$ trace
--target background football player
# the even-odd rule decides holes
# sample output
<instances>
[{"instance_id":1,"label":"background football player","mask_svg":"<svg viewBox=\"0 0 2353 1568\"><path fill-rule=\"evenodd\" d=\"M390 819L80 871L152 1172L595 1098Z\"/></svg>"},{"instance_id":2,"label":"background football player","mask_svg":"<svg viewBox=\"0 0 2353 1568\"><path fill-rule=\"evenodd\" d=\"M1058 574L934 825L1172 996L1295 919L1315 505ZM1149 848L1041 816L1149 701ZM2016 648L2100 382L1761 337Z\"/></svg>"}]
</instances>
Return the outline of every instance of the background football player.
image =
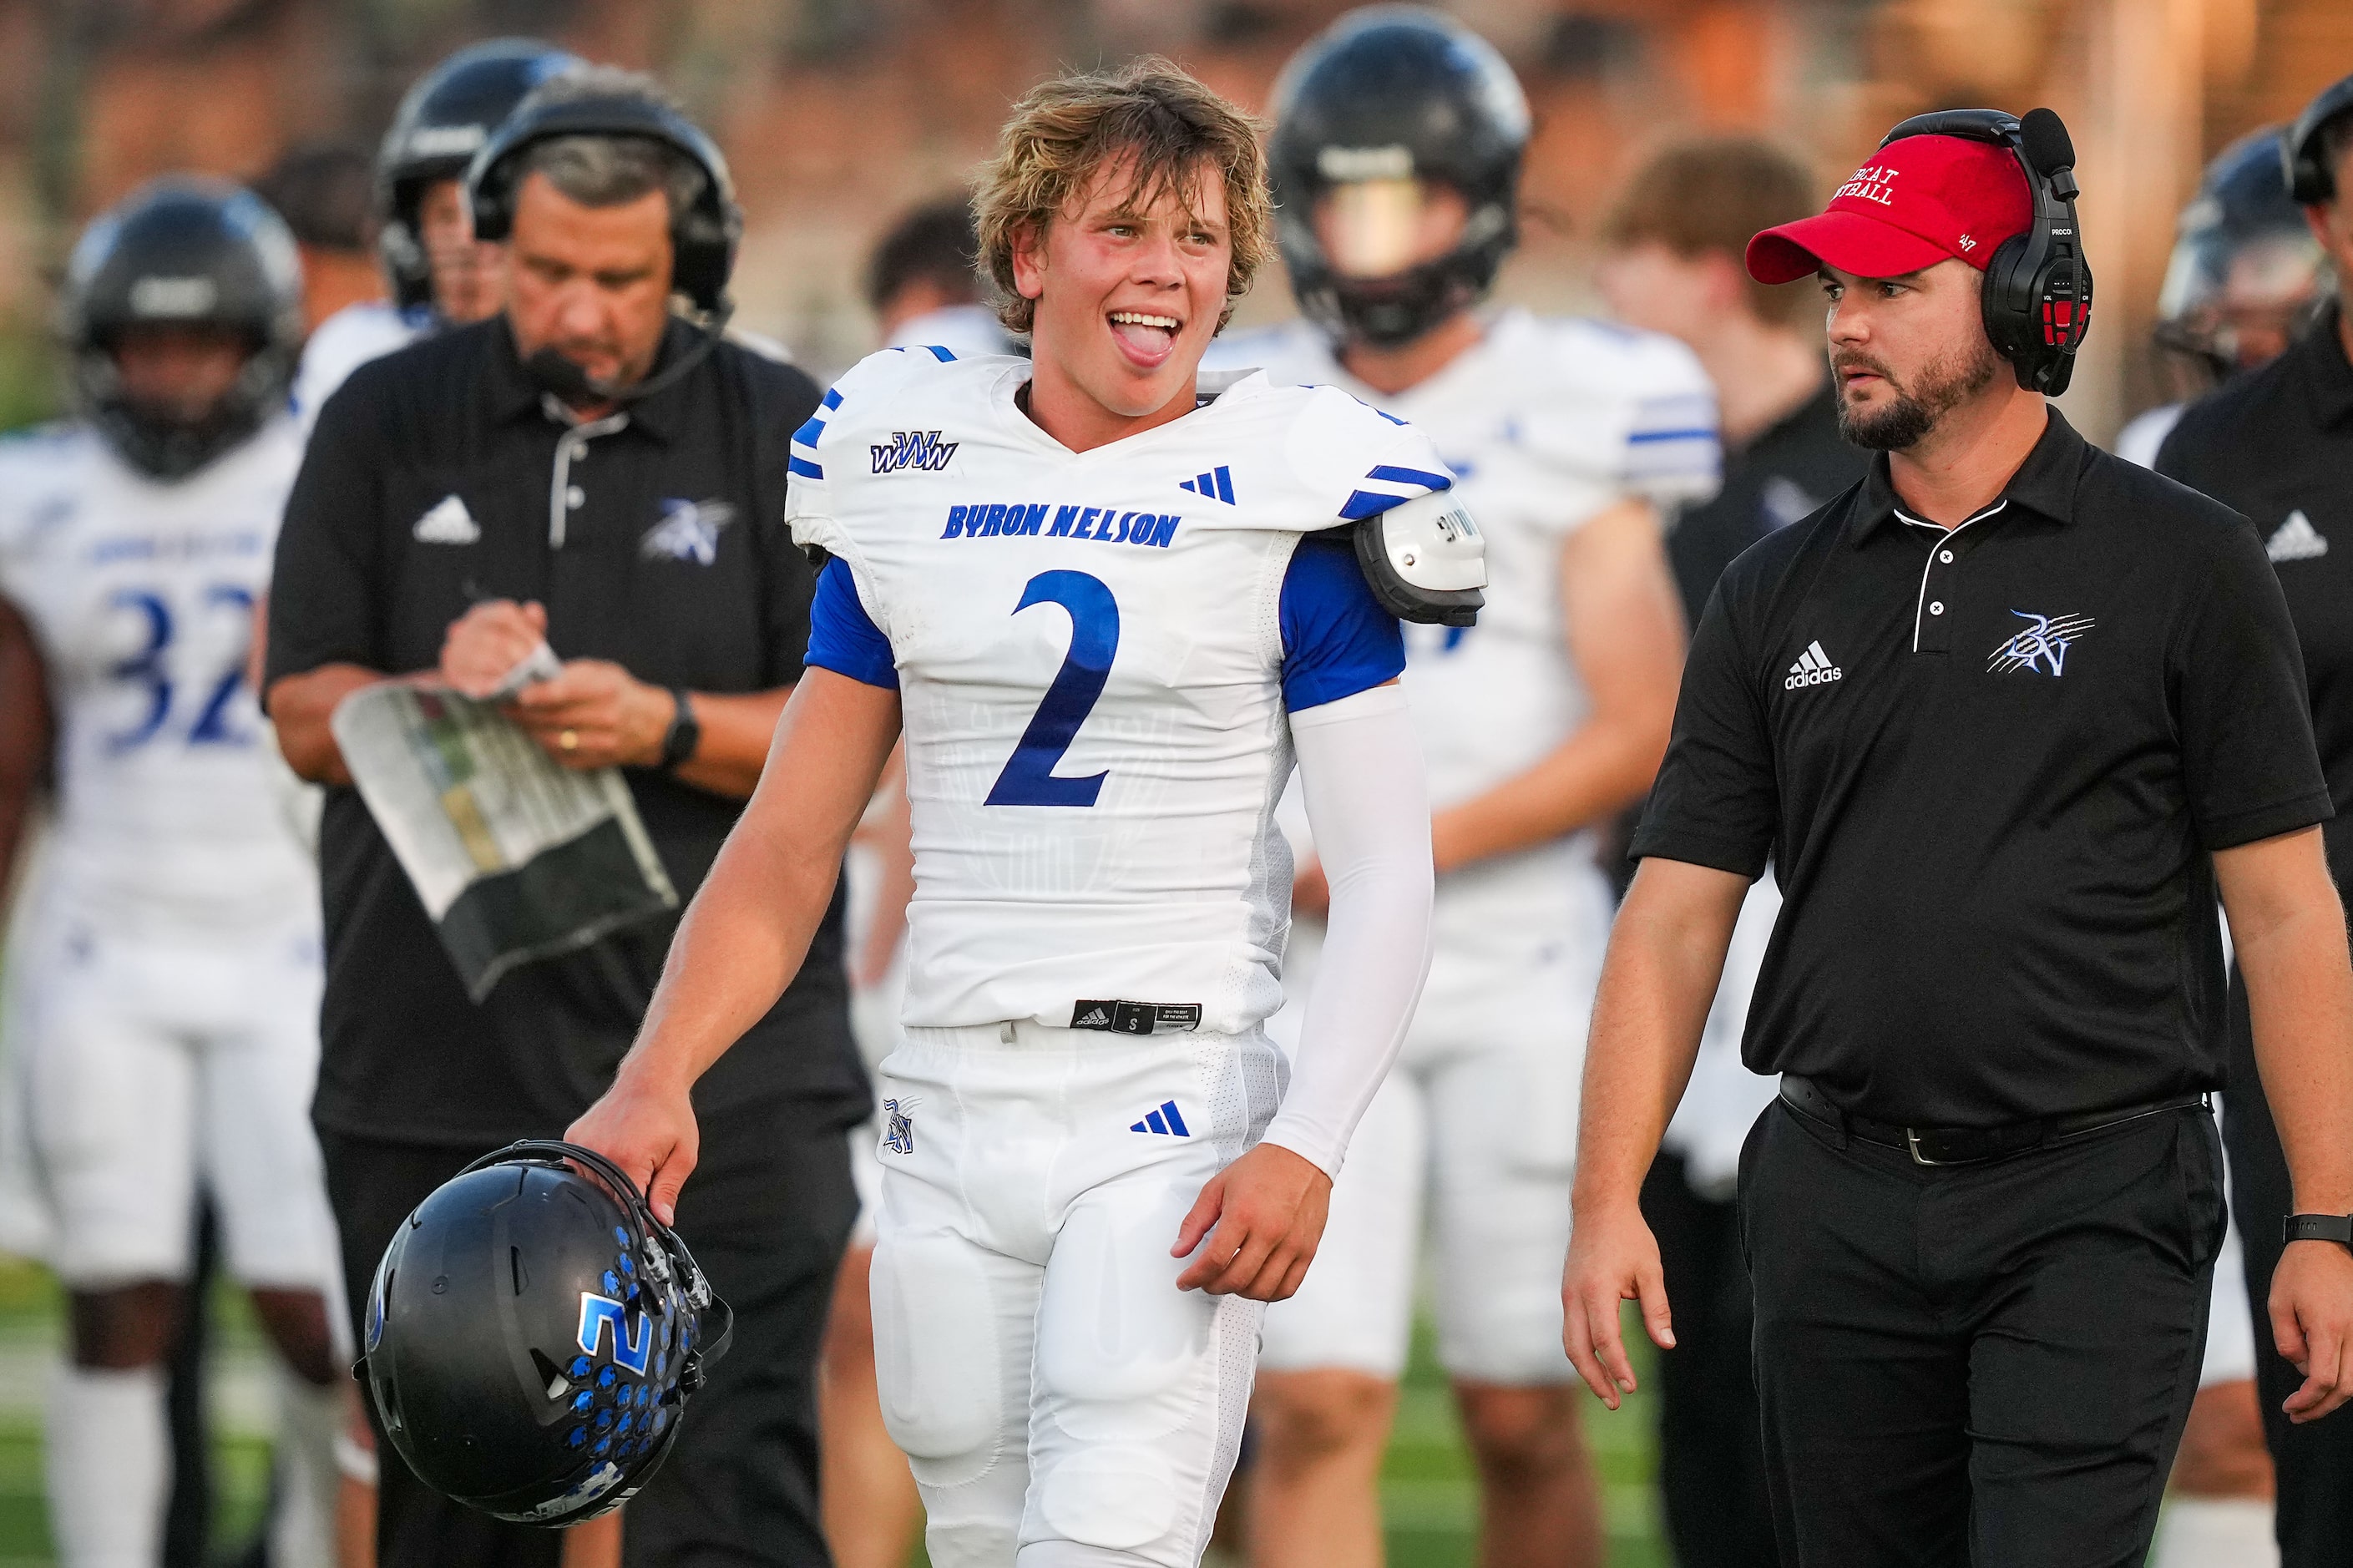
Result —
<instances>
[{"instance_id":1,"label":"background football player","mask_svg":"<svg viewBox=\"0 0 2353 1568\"><path fill-rule=\"evenodd\" d=\"M55 715L56 826L16 951L11 1104L49 1222L43 1247L69 1295L70 1359L55 1384L46 1436L50 1515L64 1563L142 1568L158 1562L169 1468L163 1375L190 1268L190 1215L199 1181L217 1205L227 1262L287 1366L272 1561L290 1567L331 1562L334 1436L346 1384L327 1300L339 1266L307 1110L315 1075L320 943L315 872L270 784L262 721L246 678L248 642L300 444L283 403L303 321L294 240L258 197L216 183L169 179L142 189L93 225L73 254L62 312L83 419L0 444L0 588L30 639L0 665L16 678L0 709ZM0 825L0 848L20 837L14 821Z\"/></svg>"},{"instance_id":2,"label":"background football player","mask_svg":"<svg viewBox=\"0 0 2353 1568\"><path fill-rule=\"evenodd\" d=\"M1263 158L1249 119L1163 61L1047 83L1018 105L979 194L984 258L1033 360L887 350L844 376L793 442L796 537L833 552L818 588L808 662L751 806L685 920L643 1033L607 1094L569 1136L609 1153L666 1208L696 1156L690 1085L795 971L903 719L916 860L905 1041L882 1066L884 1176L872 1298L884 1415L923 1489L932 1562L944 1568L1181 1568L1198 1563L1240 1438L1262 1301L1290 1294L1313 1258L1333 1170L1406 1025L1427 959L1428 800L1401 695L1395 609L1465 604L1479 577L1476 545L1426 437L1335 391L1197 374L1201 353L1268 250ZM1275 1005L1290 861L1271 816L1294 749L1333 887L1333 930L1288 1086L1260 1024ZM1377 598L1350 526L1412 541L1361 552L1390 585Z\"/></svg>"},{"instance_id":3,"label":"background football player","mask_svg":"<svg viewBox=\"0 0 2353 1568\"><path fill-rule=\"evenodd\" d=\"M470 46L453 54L418 79L403 98L377 153L375 168L377 247L391 299L351 305L322 322L305 348L292 391L295 409L306 430L327 398L359 364L398 349L438 326L482 321L503 308L506 289L499 247L476 240L463 195L463 178L473 155L533 87L583 61L538 39L501 38Z\"/></svg>"},{"instance_id":4,"label":"background football player","mask_svg":"<svg viewBox=\"0 0 2353 1568\"><path fill-rule=\"evenodd\" d=\"M1439 1342L1481 1479L1482 1563L1516 1567L1602 1561L1598 1492L1578 1430L1573 1371L1562 1350L1557 1277L1566 1245L1581 1043L1612 911L1592 829L1642 794L1665 744L1680 668L1683 615L1661 543L1660 508L1713 489L1718 455L1711 391L1691 353L1672 341L1601 324L1476 310L1515 237L1515 184L1530 118L1518 83L1493 47L1440 15L1385 6L1347 16L1295 58L1277 87L1271 156L1281 244L1306 321L1224 345L1217 363L1264 366L1275 383L1332 383L1430 433L1488 540L1488 600L1475 628L1409 627L1406 690L1430 769L1438 894L1432 973L1399 1064L1368 1112L1335 1192L1324 1250L1299 1295L1269 1310L1259 1389L1252 1554L1261 1568L1355 1568L1381 1560L1377 1478L1408 1346L1422 1210L1431 1210ZM1299 909L1321 903L1324 875L1312 862L1301 873ZM1293 994L1312 939L1294 940Z\"/></svg>"}]
</instances>

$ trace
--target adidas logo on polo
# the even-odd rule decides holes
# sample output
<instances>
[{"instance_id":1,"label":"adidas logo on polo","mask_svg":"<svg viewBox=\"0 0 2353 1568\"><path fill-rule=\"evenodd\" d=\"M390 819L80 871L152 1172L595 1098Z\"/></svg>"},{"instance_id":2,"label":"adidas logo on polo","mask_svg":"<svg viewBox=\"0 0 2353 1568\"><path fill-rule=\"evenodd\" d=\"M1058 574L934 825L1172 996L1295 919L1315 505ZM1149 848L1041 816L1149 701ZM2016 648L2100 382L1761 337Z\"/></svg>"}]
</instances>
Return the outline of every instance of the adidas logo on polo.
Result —
<instances>
[{"instance_id":1,"label":"adidas logo on polo","mask_svg":"<svg viewBox=\"0 0 2353 1568\"><path fill-rule=\"evenodd\" d=\"M459 497L453 493L445 497L419 517L412 531L413 537L417 542L456 545L472 544L480 539L480 529Z\"/></svg>"},{"instance_id":2,"label":"adidas logo on polo","mask_svg":"<svg viewBox=\"0 0 2353 1568\"><path fill-rule=\"evenodd\" d=\"M2274 563L2316 559L2328 553L2329 542L2314 526L2303 510L2294 510L2266 542L2266 555Z\"/></svg>"},{"instance_id":3,"label":"adidas logo on polo","mask_svg":"<svg viewBox=\"0 0 2353 1568\"><path fill-rule=\"evenodd\" d=\"M1810 643L1791 668L1784 684L1787 690L1842 680L1842 669L1835 666L1817 640Z\"/></svg>"},{"instance_id":4,"label":"adidas logo on polo","mask_svg":"<svg viewBox=\"0 0 2353 1568\"><path fill-rule=\"evenodd\" d=\"M1173 1100L1166 1101L1129 1128L1130 1131L1189 1138L1189 1131Z\"/></svg>"}]
</instances>

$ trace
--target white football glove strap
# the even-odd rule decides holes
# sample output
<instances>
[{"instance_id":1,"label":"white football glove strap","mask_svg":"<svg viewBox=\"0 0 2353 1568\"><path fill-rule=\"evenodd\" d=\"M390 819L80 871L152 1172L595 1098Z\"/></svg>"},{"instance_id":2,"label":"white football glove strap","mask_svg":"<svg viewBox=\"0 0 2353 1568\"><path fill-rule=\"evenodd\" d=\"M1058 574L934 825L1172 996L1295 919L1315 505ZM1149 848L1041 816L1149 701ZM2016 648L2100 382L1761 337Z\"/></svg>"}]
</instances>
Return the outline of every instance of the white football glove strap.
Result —
<instances>
[{"instance_id":1,"label":"white football glove strap","mask_svg":"<svg viewBox=\"0 0 2353 1568\"><path fill-rule=\"evenodd\" d=\"M1332 891L1327 931L1314 987L1308 999L1289 1088L1264 1141L1282 1144L1336 1177L1352 1132L1398 1054L1430 964L1433 889L1430 805L1420 749L1402 689L1392 683L1290 715L1303 791L1317 851Z\"/></svg>"}]
</instances>

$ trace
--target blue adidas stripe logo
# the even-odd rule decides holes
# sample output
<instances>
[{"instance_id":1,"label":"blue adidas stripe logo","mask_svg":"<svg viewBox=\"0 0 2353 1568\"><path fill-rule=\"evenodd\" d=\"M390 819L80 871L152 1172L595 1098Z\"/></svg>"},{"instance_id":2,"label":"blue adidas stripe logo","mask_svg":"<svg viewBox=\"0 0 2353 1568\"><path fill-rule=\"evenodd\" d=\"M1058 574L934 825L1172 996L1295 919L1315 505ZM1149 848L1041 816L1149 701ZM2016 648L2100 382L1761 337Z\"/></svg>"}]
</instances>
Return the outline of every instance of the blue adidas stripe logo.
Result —
<instances>
[{"instance_id":1,"label":"blue adidas stripe logo","mask_svg":"<svg viewBox=\"0 0 2353 1568\"><path fill-rule=\"evenodd\" d=\"M1236 503L1229 470L1225 465L1193 479L1177 482L1179 489L1230 505Z\"/></svg>"},{"instance_id":2,"label":"blue adidas stripe logo","mask_svg":"<svg viewBox=\"0 0 2353 1568\"><path fill-rule=\"evenodd\" d=\"M1166 1100L1130 1128L1130 1131L1189 1138L1189 1131L1173 1100Z\"/></svg>"}]
</instances>

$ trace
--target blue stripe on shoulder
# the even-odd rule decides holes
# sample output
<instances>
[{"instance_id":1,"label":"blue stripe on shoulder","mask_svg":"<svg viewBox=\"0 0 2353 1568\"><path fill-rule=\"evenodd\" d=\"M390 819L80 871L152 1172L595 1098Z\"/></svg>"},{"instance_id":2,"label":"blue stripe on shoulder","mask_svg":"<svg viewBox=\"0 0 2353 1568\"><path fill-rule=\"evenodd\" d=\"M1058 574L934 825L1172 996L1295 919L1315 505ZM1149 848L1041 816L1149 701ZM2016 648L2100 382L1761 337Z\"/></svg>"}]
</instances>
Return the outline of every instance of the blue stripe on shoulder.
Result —
<instances>
[{"instance_id":1,"label":"blue stripe on shoulder","mask_svg":"<svg viewBox=\"0 0 2353 1568\"><path fill-rule=\"evenodd\" d=\"M1434 492L1451 489L1452 479L1448 475L1397 466L1384 465L1370 469L1367 479L1389 482L1417 484Z\"/></svg>"},{"instance_id":2,"label":"blue stripe on shoulder","mask_svg":"<svg viewBox=\"0 0 2353 1568\"><path fill-rule=\"evenodd\" d=\"M796 431L792 438L794 443L812 447L816 447L825 428L825 422L821 417L812 416Z\"/></svg>"},{"instance_id":3,"label":"blue stripe on shoulder","mask_svg":"<svg viewBox=\"0 0 2353 1568\"><path fill-rule=\"evenodd\" d=\"M956 357L947 347L937 345L922 345L941 363L952 363Z\"/></svg>"},{"instance_id":4,"label":"blue stripe on shoulder","mask_svg":"<svg viewBox=\"0 0 2353 1568\"><path fill-rule=\"evenodd\" d=\"M1637 430L1628 437L1629 444L1637 444L1690 440L1704 440L1714 442L1717 437L1717 431L1711 427L1690 427L1658 430Z\"/></svg>"},{"instance_id":5,"label":"blue stripe on shoulder","mask_svg":"<svg viewBox=\"0 0 2353 1568\"><path fill-rule=\"evenodd\" d=\"M825 476L821 466L795 455L788 458L788 473L794 476L822 480Z\"/></svg>"},{"instance_id":6,"label":"blue stripe on shoulder","mask_svg":"<svg viewBox=\"0 0 2353 1568\"><path fill-rule=\"evenodd\" d=\"M841 405L842 399L839 390L828 388L822 397L823 407L828 411L837 409Z\"/></svg>"},{"instance_id":7,"label":"blue stripe on shoulder","mask_svg":"<svg viewBox=\"0 0 2353 1568\"><path fill-rule=\"evenodd\" d=\"M1407 498L1386 493L1359 490L1353 492L1340 510L1340 517L1355 521L1376 515L1401 504Z\"/></svg>"}]
</instances>

